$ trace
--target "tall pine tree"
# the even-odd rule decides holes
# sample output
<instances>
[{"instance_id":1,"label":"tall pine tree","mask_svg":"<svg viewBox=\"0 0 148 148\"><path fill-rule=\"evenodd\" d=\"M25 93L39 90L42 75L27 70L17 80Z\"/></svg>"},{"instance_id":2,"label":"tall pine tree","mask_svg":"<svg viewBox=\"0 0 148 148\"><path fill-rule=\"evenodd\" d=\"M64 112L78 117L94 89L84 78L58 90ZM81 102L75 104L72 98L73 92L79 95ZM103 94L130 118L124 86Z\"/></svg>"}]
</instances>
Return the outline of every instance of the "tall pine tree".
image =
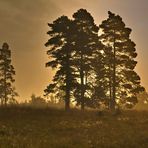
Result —
<instances>
[{"instance_id":1,"label":"tall pine tree","mask_svg":"<svg viewBox=\"0 0 148 148\"><path fill-rule=\"evenodd\" d=\"M14 93L14 91L12 85L12 84L15 80L14 78L15 72L14 68L11 63L11 52L7 43L4 43L2 47L2 49L0 49L0 87L1 91L0 92L1 104L6 106L7 104L7 103L11 97L12 93Z\"/></svg>"},{"instance_id":2,"label":"tall pine tree","mask_svg":"<svg viewBox=\"0 0 148 148\"><path fill-rule=\"evenodd\" d=\"M102 34L100 37L105 46L107 46L108 51L105 51L106 55L105 56L109 61L106 67L108 67L108 75L109 92L111 100L110 101L110 107L113 111L115 108L116 103L124 105L130 104L133 105L137 103L137 99L136 94L145 89L140 85L140 78L137 74L134 69L137 63L137 61L135 61L135 59L137 55L135 47L135 44L130 38L131 29L126 27L122 19L119 15L116 15L111 12L108 12L109 16L107 20L103 21L100 27L102 30Z\"/></svg>"},{"instance_id":3,"label":"tall pine tree","mask_svg":"<svg viewBox=\"0 0 148 148\"><path fill-rule=\"evenodd\" d=\"M50 26L50 31L48 31L48 36L49 34L50 38L46 44L44 45L49 46L50 46L50 48L47 52L47 53L50 57L50 61L45 65L48 67L56 68L56 73L53 79L53 83L49 85L45 91L47 94L50 93L55 92L56 95L63 94L62 96L65 101L65 109L68 110L69 110L70 106L70 100L73 87L74 87L75 79L74 74L75 76L72 60L73 42L72 43L73 32L74 30L72 21L67 18L69 17L63 16L55 20L52 24L48 24L49 28Z\"/></svg>"},{"instance_id":4,"label":"tall pine tree","mask_svg":"<svg viewBox=\"0 0 148 148\"><path fill-rule=\"evenodd\" d=\"M91 83L93 83L93 76L92 74L93 68L92 64L94 59L93 57L94 53L97 48L100 48L100 44L98 36L98 27L94 22L94 20L90 13L86 10L84 9L80 9L75 13L73 14L74 22L76 28L74 36L74 43L75 48L74 57L74 62L77 74L78 74L77 81L77 89L76 89L74 94L75 94L76 101L78 105L82 105L81 106L82 111L86 105L90 103L90 101L92 94L92 87Z\"/></svg>"}]
</instances>

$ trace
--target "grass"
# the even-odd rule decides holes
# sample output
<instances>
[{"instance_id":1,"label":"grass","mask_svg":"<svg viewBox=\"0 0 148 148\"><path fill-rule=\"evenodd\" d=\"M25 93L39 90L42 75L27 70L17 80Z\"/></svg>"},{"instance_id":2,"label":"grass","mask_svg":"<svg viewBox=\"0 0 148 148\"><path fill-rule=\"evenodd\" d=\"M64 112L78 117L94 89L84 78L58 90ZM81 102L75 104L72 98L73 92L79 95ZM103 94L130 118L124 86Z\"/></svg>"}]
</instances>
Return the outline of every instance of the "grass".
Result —
<instances>
[{"instance_id":1,"label":"grass","mask_svg":"<svg viewBox=\"0 0 148 148\"><path fill-rule=\"evenodd\" d=\"M86 111L82 112L78 110L74 110L67 112L61 109L39 109L16 107L18 108L9 107L11 108L0 108L0 148L121 148L148 148L148 112L144 111L125 111L119 116L113 116L108 113L104 113L104 115L100 116L94 111Z\"/></svg>"}]
</instances>

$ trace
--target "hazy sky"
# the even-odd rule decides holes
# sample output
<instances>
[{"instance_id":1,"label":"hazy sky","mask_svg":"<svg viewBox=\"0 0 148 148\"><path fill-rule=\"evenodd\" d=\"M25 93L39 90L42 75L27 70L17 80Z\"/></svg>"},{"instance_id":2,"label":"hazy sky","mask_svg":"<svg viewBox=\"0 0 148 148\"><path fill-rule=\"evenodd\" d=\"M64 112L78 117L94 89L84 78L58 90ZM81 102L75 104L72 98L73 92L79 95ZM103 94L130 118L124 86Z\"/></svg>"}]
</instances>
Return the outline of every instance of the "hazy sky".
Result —
<instances>
[{"instance_id":1,"label":"hazy sky","mask_svg":"<svg viewBox=\"0 0 148 148\"><path fill-rule=\"evenodd\" d=\"M131 37L133 41L137 44L138 59L138 64L136 70L141 77L142 85L148 90L148 79L147 75L148 71L147 67L148 63L148 51L147 47L148 41L148 0L0 0L0 46L2 46L3 42L7 42L12 50L12 56L13 64L15 68L16 72L16 80L15 85L18 92L20 94L21 100L29 99L32 93L39 95L43 95L43 91L52 79L52 72L50 68L45 68L45 64L48 60L46 53L47 49L43 44L49 39L46 33L49 29L47 25L48 21L50 23L57 18L62 15L68 15L70 18L74 12L81 8L85 8L91 13L95 20L96 24L100 24L102 21L108 17L107 11L109 10L115 13L120 15L127 26L128 27L132 28L133 31Z\"/></svg>"}]
</instances>

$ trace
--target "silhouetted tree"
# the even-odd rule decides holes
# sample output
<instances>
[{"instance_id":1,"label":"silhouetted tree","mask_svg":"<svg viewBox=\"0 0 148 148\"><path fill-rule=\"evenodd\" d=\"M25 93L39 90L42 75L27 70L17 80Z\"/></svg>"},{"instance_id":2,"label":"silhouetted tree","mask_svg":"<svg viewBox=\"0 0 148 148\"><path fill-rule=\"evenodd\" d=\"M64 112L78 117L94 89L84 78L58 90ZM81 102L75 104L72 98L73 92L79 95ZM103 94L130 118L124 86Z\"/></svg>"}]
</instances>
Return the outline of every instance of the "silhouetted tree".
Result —
<instances>
[{"instance_id":1,"label":"silhouetted tree","mask_svg":"<svg viewBox=\"0 0 148 148\"><path fill-rule=\"evenodd\" d=\"M109 68L107 73L109 86L110 98L111 98L110 103L110 107L113 111L115 108L116 103L121 104L133 104L137 103L137 99L136 94L145 89L140 85L140 78L134 70L135 67L137 63L134 59L135 59L137 55L135 47L135 43L131 41L130 37L131 29L126 27L122 19L119 15L116 15L111 12L108 12L109 16L108 20L103 21L99 28L101 28L103 33L100 37L102 40L105 46L108 47L108 51L103 51L105 52L105 56L109 61L105 64L108 64L105 66Z\"/></svg>"},{"instance_id":2,"label":"silhouetted tree","mask_svg":"<svg viewBox=\"0 0 148 148\"><path fill-rule=\"evenodd\" d=\"M11 104L18 104L17 99L16 101L16 97L19 97L19 95L16 91L16 88L15 87L11 87L10 92L11 90L11 93L10 98L8 103Z\"/></svg>"},{"instance_id":3,"label":"silhouetted tree","mask_svg":"<svg viewBox=\"0 0 148 148\"><path fill-rule=\"evenodd\" d=\"M8 101L8 104L13 105L18 105L19 103L16 98L17 97L19 97L19 95L16 91L15 87L12 87L11 89L11 93L10 97Z\"/></svg>"},{"instance_id":4,"label":"silhouetted tree","mask_svg":"<svg viewBox=\"0 0 148 148\"><path fill-rule=\"evenodd\" d=\"M68 110L69 110L70 106L70 102L71 92L74 86L75 80L74 74L75 76L72 60L73 44L72 40L73 36L73 32L74 30L72 21L67 18L69 17L63 16L55 20L52 24L48 24L49 28L50 26L50 31L48 31L48 36L49 34L50 38L46 44L44 45L49 46L50 46L50 50L47 51L47 53L50 57L50 61L45 65L48 67L56 68L57 70L55 75L53 79L53 83L49 85L45 91L45 93L51 93L53 92L58 94L61 90L63 91L63 95L65 102L65 109Z\"/></svg>"},{"instance_id":5,"label":"silhouetted tree","mask_svg":"<svg viewBox=\"0 0 148 148\"><path fill-rule=\"evenodd\" d=\"M47 103L45 99L40 96L37 96L34 94L31 95L31 101L30 99L29 104L35 107L42 107L47 106Z\"/></svg>"},{"instance_id":6,"label":"silhouetted tree","mask_svg":"<svg viewBox=\"0 0 148 148\"><path fill-rule=\"evenodd\" d=\"M93 78L95 79L92 73L93 69L94 71L92 64L94 60L94 58L93 56L95 52L99 47L100 49L100 44L98 36L98 27L94 22L94 20L90 13L86 10L84 9L80 9L75 13L73 14L74 22L74 23L76 27L74 37L75 48L74 57L74 62L76 70L77 76L77 88L74 93L76 98L75 98L77 102L78 106L80 103L82 111L84 109L85 105L89 104L91 101L92 91L92 87L91 83L93 83Z\"/></svg>"},{"instance_id":7,"label":"silhouetted tree","mask_svg":"<svg viewBox=\"0 0 148 148\"><path fill-rule=\"evenodd\" d=\"M137 93L138 102L135 106L135 108L134 109L138 110L136 109L141 110L148 110L148 93L145 91L142 92L138 94Z\"/></svg>"},{"instance_id":8,"label":"silhouetted tree","mask_svg":"<svg viewBox=\"0 0 148 148\"><path fill-rule=\"evenodd\" d=\"M148 93L145 91L142 92L138 94L137 95L139 102L146 103L148 103Z\"/></svg>"},{"instance_id":9,"label":"silhouetted tree","mask_svg":"<svg viewBox=\"0 0 148 148\"><path fill-rule=\"evenodd\" d=\"M92 65L93 69L93 73L92 73L94 77L93 80L95 81L91 84L94 86L92 90L92 95L91 99L92 101L93 107L97 107L98 108L101 104L102 106L102 102L105 105L109 104L108 103L107 91L106 87L107 87L106 73L106 64L107 60L106 62L104 56L104 51L106 47L104 46L100 43L100 44L96 49L93 56L93 60Z\"/></svg>"},{"instance_id":10,"label":"silhouetted tree","mask_svg":"<svg viewBox=\"0 0 148 148\"><path fill-rule=\"evenodd\" d=\"M15 72L14 68L11 64L11 52L7 43L4 43L2 47L2 49L0 49L0 87L1 91L0 92L0 96L2 104L5 104L6 105L8 100L10 99L13 92L14 91L12 87L12 83L15 81L14 78Z\"/></svg>"}]
</instances>

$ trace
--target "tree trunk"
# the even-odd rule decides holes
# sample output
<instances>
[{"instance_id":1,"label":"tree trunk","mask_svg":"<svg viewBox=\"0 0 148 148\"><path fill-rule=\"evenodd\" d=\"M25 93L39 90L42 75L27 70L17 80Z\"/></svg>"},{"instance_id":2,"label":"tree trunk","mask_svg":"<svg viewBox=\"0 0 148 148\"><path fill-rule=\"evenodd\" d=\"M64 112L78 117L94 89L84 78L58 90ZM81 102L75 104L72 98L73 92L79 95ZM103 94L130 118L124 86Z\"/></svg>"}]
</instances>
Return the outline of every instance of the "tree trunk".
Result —
<instances>
[{"instance_id":1,"label":"tree trunk","mask_svg":"<svg viewBox=\"0 0 148 148\"><path fill-rule=\"evenodd\" d=\"M112 98L111 105L111 110L114 111L115 110L116 100L116 53L115 42L115 38L114 36L114 40L113 51L113 93L112 96L113 94ZM115 32L114 31L114 33L115 33Z\"/></svg>"},{"instance_id":2,"label":"tree trunk","mask_svg":"<svg viewBox=\"0 0 148 148\"><path fill-rule=\"evenodd\" d=\"M4 102L2 97L1 100L1 106L3 106Z\"/></svg>"},{"instance_id":3,"label":"tree trunk","mask_svg":"<svg viewBox=\"0 0 148 148\"><path fill-rule=\"evenodd\" d=\"M70 110L70 92L68 88L66 91L65 104L65 109L66 111Z\"/></svg>"},{"instance_id":4,"label":"tree trunk","mask_svg":"<svg viewBox=\"0 0 148 148\"><path fill-rule=\"evenodd\" d=\"M66 92L65 99L65 109L66 111L70 110L70 85L71 87L70 82L71 84L70 79L70 66L69 55L67 52L66 61L67 66L66 73L66 90L65 94Z\"/></svg>"},{"instance_id":5,"label":"tree trunk","mask_svg":"<svg viewBox=\"0 0 148 148\"><path fill-rule=\"evenodd\" d=\"M111 105L112 97L112 82L111 69L111 65L109 63L109 74L110 72L109 76L110 74L109 81L109 109L111 109Z\"/></svg>"},{"instance_id":6,"label":"tree trunk","mask_svg":"<svg viewBox=\"0 0 148 148\"><path fill-rule=\"evenodd\" d=\"M85 106L84 93L84 76L83 63L83 54L81 51L81 60L80 58L81 62L80 69L80 73L81 87L81 110L84 110Z\"/></svg>"},{"instance_id":7,"label":"tree trunk","mask_svg":"<svg viewBox=\"0 0 148 148\"><path fill-rule=\"evenodd\" d=\"M6 67L4 67L4 105L7 106L7 85L6 78L7 80L6 75ZM5 59L6 61L6 58Z\"/></svg>"},{"instance_id":8,"label":"tree trunk","mask_svg":"<svg viewBox=\"0 0 148 148\"><path fill-rule=\"evenodd\" d=\"M84 76L82 71L81 73L81 110L84 110L84 105L85 107L84 102L85 104L84 99Z\"/></svg>"}]
</instances>

